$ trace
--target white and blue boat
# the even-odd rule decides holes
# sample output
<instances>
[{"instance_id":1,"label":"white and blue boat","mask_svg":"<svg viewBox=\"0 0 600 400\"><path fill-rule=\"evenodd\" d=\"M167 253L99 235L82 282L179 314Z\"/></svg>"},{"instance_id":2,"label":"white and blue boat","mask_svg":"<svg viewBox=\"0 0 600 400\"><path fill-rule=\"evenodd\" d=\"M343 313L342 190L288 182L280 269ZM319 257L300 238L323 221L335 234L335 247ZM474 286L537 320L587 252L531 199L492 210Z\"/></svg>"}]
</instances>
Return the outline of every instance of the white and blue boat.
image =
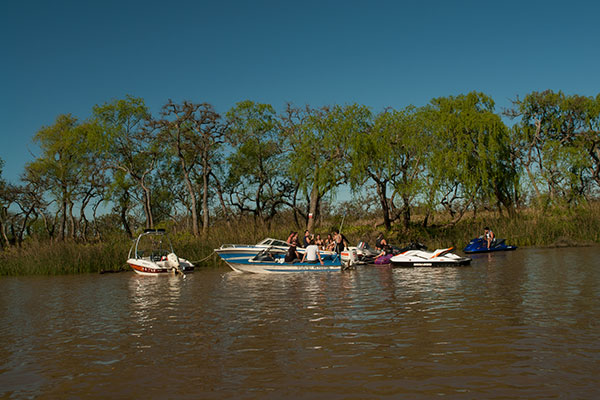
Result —
<instances>
[{"instance_id":1,"label":"white and blue boat","mask_svg":"<svg viewBox=\"0 0 600 400\"><path fill-rule=\"evenodd\" d=\"M321 254L323 264L319 263L298 262L288 263L284 261L285 257L285 253L267 248L256 254L232 253L218 253L219 255L231 269L237 272L248 273L287 273L310 272L338 272L352 265L356 259L355 252L349 251L344 251L341 255L335 254Z\"/></svg>"},{"instance_id":2,"label":"white and blue boat","mask_svg":"<svg viewBox=\"0 0 600 400\"><path fill-rule=\"evenodd\" d=\"M224 260L234 255L237 257L245 257L249 258L266 250L273 254L284 254L288 251L290 244L283 240L270 238L266 238L254 245L240 244L223 244L218 249L214 249L214 252L221 256ZM321 250L321 255L335 255L335 252ZM305 249L301 247L297 247L298 254L304 254Z\"/></svg>"}]
</instances>

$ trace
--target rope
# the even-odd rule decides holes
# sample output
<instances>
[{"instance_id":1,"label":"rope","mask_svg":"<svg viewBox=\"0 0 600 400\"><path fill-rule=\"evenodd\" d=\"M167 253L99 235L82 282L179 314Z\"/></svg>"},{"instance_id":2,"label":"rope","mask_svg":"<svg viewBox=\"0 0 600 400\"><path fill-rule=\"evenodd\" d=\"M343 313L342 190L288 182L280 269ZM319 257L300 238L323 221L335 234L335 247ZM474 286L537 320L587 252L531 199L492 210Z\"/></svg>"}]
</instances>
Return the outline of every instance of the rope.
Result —
<instances>
[{"instance_id":1,"label":"rope","mask_svg":"<svg viewBox=\"0 0 600 400\"><path fill-rule=\"evenodd\" d=\"M192 261L191 263L195 265L196 264L203 263L201 262L205 261L212 256L213 256L214 252L211 253L206 257L200 260L196 261Z\"/></svg>"}]
</instances>

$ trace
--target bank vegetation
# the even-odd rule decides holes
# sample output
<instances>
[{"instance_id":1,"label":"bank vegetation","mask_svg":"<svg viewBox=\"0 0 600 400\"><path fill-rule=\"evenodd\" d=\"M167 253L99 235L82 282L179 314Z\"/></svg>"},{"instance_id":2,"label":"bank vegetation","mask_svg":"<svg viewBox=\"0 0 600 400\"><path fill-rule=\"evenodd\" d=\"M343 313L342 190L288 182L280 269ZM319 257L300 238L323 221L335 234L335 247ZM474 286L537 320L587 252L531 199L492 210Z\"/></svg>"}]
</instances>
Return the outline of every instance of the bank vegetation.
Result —
<instances>
[{"instance_id":1,"label":"bank vegetation","mask_svg":"<svg viewBox=\"0 0 600 400\"><path fill-rule=\"evenodd\" d=\"M325 233L341 225L350 241L371 240L380 230L397 243L419 240L431 247L454 245L461 247L486 224L515 245L569 245L599 243L598 197L600 186L600 96L590 97L548 91L531 93L513 101L511 108L497 112L492 97L477 92L433 99L423 107L387 108L378 112L359 104L316 107L287 104L278 112L272 105L243 100L222 116L208 103L168 101L155 116L151 114L143 99L130 96L95 106L83 121L69 114L58 115L53 125L43 127L33 136L40 154L26 166L19 184L0 181L0 275L39 274L116 270L122 267L132 238L143 228L164 227L174 234L177 251L191 260L209 259L212 248L227 242L253 242L267 235L285 238L291 229ZM339 202L340 192L352 193L351 200Z\"/></svg>"}]
</instances>

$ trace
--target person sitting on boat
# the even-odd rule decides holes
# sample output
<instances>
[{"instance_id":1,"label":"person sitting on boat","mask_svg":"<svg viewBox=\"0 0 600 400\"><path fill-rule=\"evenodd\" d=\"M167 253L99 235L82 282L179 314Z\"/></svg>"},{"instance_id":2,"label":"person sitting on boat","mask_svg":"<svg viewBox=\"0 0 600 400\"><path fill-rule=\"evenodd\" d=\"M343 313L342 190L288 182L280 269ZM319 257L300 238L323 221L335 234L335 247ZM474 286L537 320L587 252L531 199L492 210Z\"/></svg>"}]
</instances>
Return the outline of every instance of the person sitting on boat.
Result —
<instances>
[{"instance_id":1,"label":"person sitting on boat","mask_svg":"<svg viewBox=\"0 0 600 400\"><path fill-rule=\"evenodd\" d=\"M305 230L305 231L303 239L303 247L308 247L310 244L310 234L309 230Z\"/></svg>"},{"instance_id":2,"label":"person sitting on boat","mask_svg":"<svg viewBox=\"0 0 600 400\"><path fill-rule=\"evenodd\" d=\"M327 251L333 251L335 247L335 243L331 234L328 234L327 237L324 242L324 249Z\"/></svg>"},{"instance_id":3,"label":"person sitting on boat","mask_svg":"<svg viewBox=\"0 0 600 400\"><path fill-rule=\"evenodd\" d=\"M314 243L313 239L306 248L305 251L304 255L301 262L312 263L320 262L321 265L323 265L323 261L320 255L320 252L318 246Z\"/></svg>"},{"instance_id":4,"label":"person sitting on boat","mask_svg":"<svg viewBox=\"0 0 600 400\"><path fill-rule=\"evenodd\" d=\"M495 239L495 235L488 226L484 228L484 233L483 237L484 239L487 243L487 249L489 249L492 243L493 243Z\"/></svg>"},{"instance_id":5,"label":"person sitting on boat","mask_svg":"<svg viewBox=\"0 0 600 400\"><path fill-rule=\"evenodd\" d=\"M317 234L315 238L315 243L319 248L320 250L324 250L324 243L322 239L320 234Z\"/></svg>"},{"instance_id":6,"label":"person sitting on boat","mask_svg":"<svg viewBox=\"0 0 600 400\"><path fill-rule=\"evenodd\" d=\"M377 237L375 244L376 250L383 250L386 245L388 244L385 238L384 237L383 233L380 232Z\"/></svg>"},{"instance_id":7,"label":"person sitting on boat","mask_svg":"<svg viewBox=\"0 0 600 400\"><path fill-rule=\"evenodd\" d=\"M300 260L300 256L297 250L297 240L294 240L291 244L288 250L284 259L284 261L288 263L292 263Z\"/></svg>"},{"instance_id":8,"label":"person sitting on boat","mask_svg":"<svg viewBox=\"0 0 600 400\"><path fill-rule=\"evenodd\" d=\"M381 250L381 251L375 258L375 260L379 259L379 258L393 253L392 247L386 244Z\"/></svg>"}]
</instances>

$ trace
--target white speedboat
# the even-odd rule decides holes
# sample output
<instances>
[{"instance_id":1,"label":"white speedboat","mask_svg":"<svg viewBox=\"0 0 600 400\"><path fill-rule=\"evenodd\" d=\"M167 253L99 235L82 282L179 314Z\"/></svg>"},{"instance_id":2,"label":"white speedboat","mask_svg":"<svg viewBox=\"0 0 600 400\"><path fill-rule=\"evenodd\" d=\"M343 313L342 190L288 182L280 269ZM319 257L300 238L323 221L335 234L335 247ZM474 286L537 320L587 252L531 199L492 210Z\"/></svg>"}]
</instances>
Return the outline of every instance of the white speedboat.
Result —
<instances>
[{"instance_id":1,"label":"white speedboat","mask_svg":"<svg viewBox=\"0 0 600 400\"><path fill-rule=\"evenodd\" d=\"M219 255L231 269L237 272L250 273L286 273L309 272L337 272L352 266L356 259L356 252L348 251L341 252L341 256L337 254L320 254L324 264L318 263L299 262L287 263L284 261L285 253L275 251L274 253L269 249L264 249L263 251L249 256L245 254L233 254L225 253Z\"/></svg>"},{"instance_id":2,"label":"white speedboat","mask_svg":"<svg viewBox=\"0 0 600 400\"><path fill-rule=\"evenodd\" d=\"M190 261L180 258L174 253L170 240L163 229L146 229L136 240L133 244L129 252L127 263L135 272L141 275L151 276L166 275L170 273L182 273L192 272L195 267Z\"/></svg>"},{"instance_id":3,"label":"white speedboat","mask_svg":"<svg viewBox=\"0 0 600 400\"><path fill-rule=\"evenodd\" d=\"M226 261L229 259L242 259L246 258L248 259L266 250L273 254L285 254L290 246L286 241L272 238L266 238L255 245L233 244L223 244L218 249L214 249L214 252L218 254L222 259ZM335 255L335 252L321 250L321 255ZM298 253L303 254L305 249L301 247L297 247Z\"/></svg>"},{"instance_id":4,"label":"white speedboat","mask_svg":"<svg viewBox=\"0 0 600 400\"><path fill-rule=\"evenodd\" d=\"M255 255L266 249L269 249L273 252L279 252L286 253L290 245L286 242L282 240L270 238L266 238L255 245L237 244L222 244L219 248L214 250L218 255L231 254L235 254L240 256L245 255L252 256L250 255Z\"/></svg>"},{"instance_id":5,"label":"white speedboat","mask_svg":"<svg viewBox=\"0 0 600 400\"><path fill-rule=\"evenodd\" d=\"M455 247L450 248L442 249L438 249L432 252L421 250L409 250L394 256L390 260L392 267L425 267L448 266L461 266L470 264L472 258L462 257L451 252Z\"/></svg>"}]
</instances>

